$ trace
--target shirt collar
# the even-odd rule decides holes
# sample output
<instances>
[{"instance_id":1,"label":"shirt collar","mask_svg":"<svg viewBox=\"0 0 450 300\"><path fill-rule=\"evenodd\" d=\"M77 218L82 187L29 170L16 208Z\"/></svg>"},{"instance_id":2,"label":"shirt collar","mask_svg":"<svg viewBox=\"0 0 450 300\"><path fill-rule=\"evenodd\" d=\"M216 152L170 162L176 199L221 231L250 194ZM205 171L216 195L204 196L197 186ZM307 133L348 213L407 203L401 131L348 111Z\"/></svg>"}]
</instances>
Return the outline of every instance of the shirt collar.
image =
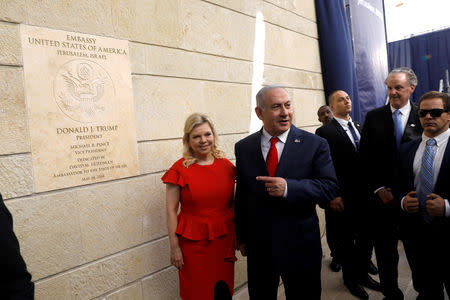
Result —
<instances>
[{"instance_id":1,"label":"shirt collar","mask_svg":"<svg viewBox=\"0 0 450 300\"><path fill-rule=\"evenodd\" d=\"M448 129L448 130L433 138L436 140L436 145L439 147L445 140L449 138L450 134L450 129ZM422 142L426 143L431 138L426 136L423 132L422 134Z\"/></svg>"},{"instance_id":2,"label":"shirt collar","mask_svg":"<svg viewBox=\"0 0 450 300\"><path fill-rule=\"evenodd\" d=\"M282 133L281 135L277 136L279 140L285 144L290 130L290 127L289 129ZM264 142L269 142L272 137L263 127L262 134L263 143Z\"/></svg>"},{"instance_id":3,"label":"shirt collar","mask_svg":"<svg viewBox=\"0 0 450 300\"><path fill-rule=\"evenodd\" d=\"M411 110L411 105L409 99L407 103L407 104L401 108L399 109L402 115L405 116L409 116L409 114ZM393 113L398 109L394 108L391 104L390 106L392 114Z\"/></svg>"},{"instance_id":4,"label":"shirt collar","mask_svg":"<svg viewBox=\"0 0 450 300\"><path fill-rule=\"evenodd\" d=\"M351 116L350 119L348 121L344 119L339 118L335 116L336 121L338 121L338 123L342 126L346 128L348 127L348 122L352 122Z\"/></svg>"}]
</instances>

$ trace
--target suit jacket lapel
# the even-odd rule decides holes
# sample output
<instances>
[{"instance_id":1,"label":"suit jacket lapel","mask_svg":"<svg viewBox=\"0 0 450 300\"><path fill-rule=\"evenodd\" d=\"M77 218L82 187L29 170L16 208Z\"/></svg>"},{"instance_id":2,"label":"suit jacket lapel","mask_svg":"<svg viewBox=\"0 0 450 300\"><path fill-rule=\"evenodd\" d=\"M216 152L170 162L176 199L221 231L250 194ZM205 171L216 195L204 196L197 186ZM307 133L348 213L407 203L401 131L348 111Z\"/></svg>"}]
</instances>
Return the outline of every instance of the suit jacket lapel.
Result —
<instances>
[{"instance_id":1,"label":"suit jacket lapel","mask_svg":"<svg viewBox=\"0 0 450 300\"><path fill-rule=\"evenodd\" d=\"M303 147L303 139L301 131L296 128L296 127L292 125L289 133L282 153L279 162L276 173L276 176L280 176L282 171L289 168L289 163L290 159L289 158L295 146L295 150L299 150L299 147Z\"/></svg>"},{"instance_id":2,"label":"suit jacket lapel","mask_svg":"<svg viewBox=\"0 0 450 300\"><path fill-rule=\"evenodd\" d=\"M398 165L405 170L406 170L406 178L401 176L396 180L400 180L408 185L406 186L408 191L414 190L414 180L415 176L414 171L414 159L418 148L422 140L418 139L411 143L413 144L401 153L404 157L403 156L402 163Z\"/></svg>"},{"instance_id":3,"label":"suit jacket lapel","mask_svg":"<svg viewBox=\"0 0 450 300\"><path fill-rule=\"evenodd\" d=\"M261 175L265 176L269 176L266 163L264 159L264 157L262 153L261 145L262 127L261 130L255 136L254 142L254 146L252 148L251 146L252 152L249 157L255 160L255 166L261 166L261 169L264 170L264 174Z\"/></svg>"},{"instance_id":4,"label":"suit jacket lapel","mask_svg":"<svg viewBox=\"0 0 450 300\"><path fill-rule=\"evenodd\" d=\"M392 138L392 139L395 143L394 126L390 104L386 104L385 107L384 112L385 112L384 116L385 118L384 123L385 121L384 127L385 125L388 129L388 133L389 131Z\"/></svg>"},{"instance_id":5,"label":"suit jacket lapel","mask_svg":"<svg viewBox=\"0 0 450 300\"><path fill-rule=\"evenodd\" d=\"M352 122L356 125L355 126L361 136L362 127L360 122L354 121Z\"/></svg>"},{"instance_id":6,"label":"suit jacket lapel","mask_svg":"<svg viewBox=\"0 0 450 300\"><path fill-rule=\"evenodd\" d=\"M408 141L414 138L415 134L416 127L419 122L418 117L418 110L416 106L411 103L411 109L407 122L402 138L402 143L406 141Z\"/></svg>"},{"instance_id":7,"label":"suit jacket lapel","mask_svg":"<svg viewBox=\"0 0 450 300\"><path fill-rule=\"evenodd\" d=\"M414 141L412 146L407 153L407 160L408 172L414 179L414 174L413 167L415 155L420 144L422 140L423 139L418 139Z\"/></svg>"},{"instance_id":8,"label":"suit jacket lapel","mask_svg":"<svg viewBox=\"0 0 450 300\"><path fill-rule=\"evenodd\" d=\"M352 149L355 150L355 146L354 145L350 139L348 135L337 120L334 119L331 121L340 135L340 138L344 140L348 144L347 146Z\"/></svg>"},{"instance_id":9,"label":"suit jacket lapel","mask_svg":"<svg viewBox=\"0 0 450 300\"><path fill-rule=\"evenodd\" d=\"M445 189L445 186L448 185L449 179L450 181L449 175L450 177L449 171L448 171L450 167L450 144L448 141L445 151L442 161L439 174L436 182L435 189L437 191L439 191L441 186Z\"/></svg>"}]
</instances>

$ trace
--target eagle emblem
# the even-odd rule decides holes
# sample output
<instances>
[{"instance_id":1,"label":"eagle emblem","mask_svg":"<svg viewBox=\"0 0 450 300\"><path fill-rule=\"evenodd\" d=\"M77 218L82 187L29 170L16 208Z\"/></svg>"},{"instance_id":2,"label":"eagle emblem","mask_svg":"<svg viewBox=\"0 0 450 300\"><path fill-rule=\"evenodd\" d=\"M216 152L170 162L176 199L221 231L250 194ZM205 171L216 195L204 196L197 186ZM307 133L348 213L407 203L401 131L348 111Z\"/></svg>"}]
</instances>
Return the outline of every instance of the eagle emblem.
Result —
<instances>
[{"instance_id":1,"label":"eagle emblem","mask_svg":"<svg viewBox=\"0 0 450 300\"><path fill-rule=\"evenodd\" d=\"M99 65L93 62L82 60L74 60L63 66L59 71L55 80L55 89L56 101L60 109L67 115L74 120L86 123L98 120L101 115L105 110L108 105L106 94L113 92L113 88L112 81L107 72Z\"/></svg>"}]
</instances>

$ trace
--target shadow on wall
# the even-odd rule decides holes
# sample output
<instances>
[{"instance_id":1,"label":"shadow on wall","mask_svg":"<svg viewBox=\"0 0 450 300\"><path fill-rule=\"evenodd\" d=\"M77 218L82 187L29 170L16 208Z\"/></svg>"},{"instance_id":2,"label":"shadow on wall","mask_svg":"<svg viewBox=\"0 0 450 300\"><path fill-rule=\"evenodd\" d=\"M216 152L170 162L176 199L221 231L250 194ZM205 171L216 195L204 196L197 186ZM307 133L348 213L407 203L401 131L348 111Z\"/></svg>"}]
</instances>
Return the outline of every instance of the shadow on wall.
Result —
<instances>
[{"instance_id":1,"label":"shadow on wall","mask_svg":"<svg viewBox=\"0 0 450 300\"><path fill-rule=\"evenodd\" d=\"M255 25L255 34L253 54L253 63L252 82L251 105L251 113L249 129L249 134L253 133L260 129L261 123L256 114L253 108L256 106L256 102L255 98L257 93L261 88L263 83L264 65L265 43L265 27L263 14L261 12L257 12L256 16Z\"/></svg>"}]
</instances>

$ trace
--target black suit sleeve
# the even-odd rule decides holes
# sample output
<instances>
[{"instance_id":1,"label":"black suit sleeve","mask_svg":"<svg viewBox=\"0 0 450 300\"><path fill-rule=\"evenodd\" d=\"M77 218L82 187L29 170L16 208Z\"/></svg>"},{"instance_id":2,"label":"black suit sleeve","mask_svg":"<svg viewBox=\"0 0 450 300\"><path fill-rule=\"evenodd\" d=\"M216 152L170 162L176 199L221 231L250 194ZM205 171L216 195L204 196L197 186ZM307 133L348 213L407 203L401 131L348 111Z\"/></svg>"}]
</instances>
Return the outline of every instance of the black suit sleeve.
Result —
<instances>
[{"instance_id":1,"label":"black suit sleeve","mask_svg":"<svg viewBox=\"0 0 450 300\"><path fill-rule=\"evenodd\" d=\"M378 124L373 115L373 110L366 115L366 119L361 133L360 148L361 163L365 169L365 173L367 193L372 194L376 189L387 185L386 178L390 176L390 171L392 167L389 161L390 157L385 157L386 150L378 151L380 146L379 141L380 137L376 136L373 129L374 126L386 126L383 124ZM390 165L388 169L385 169L386 165ZM382 139L390 139L387 136Z\"/></svg>"},{"instance_id":2,"label":"black suit sleeve","mask_svg":"<svg viewBox=\"0 0 450 300\"><path fill-rule=\"evenodd\" d=\"M318 135L319 135L319 134L321 127L319 127L315 130L315 134Z\"/></svg>"},{"instance_id":3,"label":"black suit sleeve","mask_svg":"<svg viewBox=\"0 0 450 300\"><path fill-rule=\"evenodd\" d=\"M330 137L327 133L327 131L325 128L325 126L320 126L322 127L317 128L315 134L325 139L330 147L330 140L329 142ZM334 197L331 200L339 196L341 196L341 192L339 186L338 186L335 193ZM320 206L322 208L330 207L329 206L329 202L328 202L325 207ZM333 153L331 152L331 156L333 159ZM336 168L335 171L336 173ZM326 204L321 204L324 205ZM331 148L330 150L331 151ZM334 163L333 164L334 166Z\"/></svg>"},{"instance_id":4,"label":"black suit sleeve","mask_svg":"<svg viewBox=\"0 0 450 300\"><path fill-rule=\"evenodd\" d=\"M5 205L0 194L0 293L1 299L10 300L27 300L34 299L34 284L31 280L31 274L26 270L26 265L20 253L20 249L18 241L13 231L13 221L10 213Z\"/></svg>"},{"instance_id":5,"label":"black suit sleeve","mask_svg":"<svg viewBox=\"0 0 450 300\"><path fill-rule=\"evenodd\" d=\"M322 127L318 127L315 131L315 134L321 136L322 136L322 132L321 134L323 126L320 126Z\"/></svg>"},{"instance_id":6,"label":"black suit sleeve","mask_svg":"<svg viewBox=\"0 0 450 300\"><path fill-rule=\"evenodd\" d=\"M416 144L409 142L401 145L399 159L396 165L394 176L395 179L394 184L393 193L399 204L401 203L401 199L408 193L415 190L414 185L414 178L413 167L412 163L417 149ZM411 157L411 161L407 159Z\"/></svg>"},{"instance_id":7,"label":"black suit sleeve","mask_svg":"<svg viewBox=\"0 0 450 300\"><path fill-rule=\"evenodd\" d=\"M245 184L243 184L243 177L241 167L240 169L241 164L240 162L241 156L239 153L239 148L236 143L235 147L236 167L236 183L237 181L235 200L235 216L236 232L237 242L243 244L247 243L248 237L248 224L246 220L246 216L248 216L248 192Z\"/></svg>"}]
</instances>

